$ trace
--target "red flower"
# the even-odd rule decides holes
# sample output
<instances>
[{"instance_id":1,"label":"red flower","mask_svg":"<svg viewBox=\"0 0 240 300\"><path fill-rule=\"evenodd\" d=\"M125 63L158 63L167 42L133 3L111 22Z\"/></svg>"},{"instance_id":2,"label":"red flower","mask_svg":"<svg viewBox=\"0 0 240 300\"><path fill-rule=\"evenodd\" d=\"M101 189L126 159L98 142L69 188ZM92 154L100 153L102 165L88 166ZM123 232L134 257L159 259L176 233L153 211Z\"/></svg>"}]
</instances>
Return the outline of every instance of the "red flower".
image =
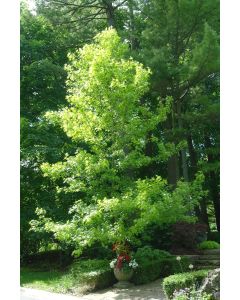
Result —
<instances>
[{"instance_id":1,"label":"red flower","mask_svg":"<svg viewBox=\"0 0 240 300\"><path fill-rule=\"evenodd\" d=\"M123 261L130 262L131 258L129 255L122 253L124 254L120 254L117 258L117 262L116 267L120 269L122 268L122 264L125 262Z\"/></svg>"},{"instance_id":2,"label":"red flower","mask_svg":"<svg viewBox=\"0 0 240 300\"><path fill-rule=\"evenodd\" d=\"M121 269L124 257L125 256L118 256L117 261L117 268Z\"/></svg>"},{"instance_id":3,"label":"red flower","mask_svg":"<svg viewBox=\"0 0 240 300\"><path fill-rule=\"evenodd\" d=\"M125 255L125 258L127 262L130 262L131 259L129 255Z\"/></svg>"}]
</instances>

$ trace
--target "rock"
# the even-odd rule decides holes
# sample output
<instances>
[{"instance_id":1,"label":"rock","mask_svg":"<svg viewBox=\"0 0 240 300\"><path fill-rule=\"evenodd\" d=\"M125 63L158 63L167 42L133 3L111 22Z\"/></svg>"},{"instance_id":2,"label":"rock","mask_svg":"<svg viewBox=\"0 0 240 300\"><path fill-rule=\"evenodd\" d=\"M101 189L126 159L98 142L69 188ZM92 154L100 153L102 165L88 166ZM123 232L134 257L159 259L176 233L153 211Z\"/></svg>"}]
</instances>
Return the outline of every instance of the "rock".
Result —
<instances>
[{"instance_id":1,"label":"rock","mask_svg":"<svg viewBox=\"0 0 240 300\"><path fill-rule=\"evenodd\" d=\"M214 296L214 299L220 299L220 270L219 268L209 272L208 275L204 281L202 285L199 290L201 293L205 292Z\"/></svg>"}]
</instances>

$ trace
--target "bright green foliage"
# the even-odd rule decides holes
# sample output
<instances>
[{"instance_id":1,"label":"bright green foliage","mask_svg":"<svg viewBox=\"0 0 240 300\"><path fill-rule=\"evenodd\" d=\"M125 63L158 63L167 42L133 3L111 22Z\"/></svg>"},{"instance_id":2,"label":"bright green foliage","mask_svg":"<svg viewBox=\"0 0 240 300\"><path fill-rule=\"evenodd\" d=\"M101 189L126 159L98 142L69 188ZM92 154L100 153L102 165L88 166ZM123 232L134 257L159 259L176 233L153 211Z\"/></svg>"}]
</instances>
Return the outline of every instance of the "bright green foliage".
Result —
<instances>
[{"instance_id":1,"label":"bright green foliage","mask_svg":"<svg viewBox=\"0 0 240 300\"><path fill-rule=\"evenodd\" d=\"M220 244L214 241L204 241L198 245L198 248L202 250L213 249L218 249L220 248Z\"/></svg>"},{"instance_id":2,"label":"bright green foliage","mask_svg":"<svg viewBox=\"0 0 240 300\"><path fill-rule=\"evenodd\" d=\"M180 182L172 193L168 188L166 181L159 176L145 179L139 178L138 169L149 164L153 158L145 155L145 146L150 133L159 123L165 119L169 106L158 106L155 111L151 112L148 106L141 102L141 98L148 89L148 80L150 71L137 62L131 59L127 59L127 46L122 43L115 30L110 28L97 35L93 44L87 45L75 53L69 55L70 63L66 68L68 72L68 94L67 99L70 106L59 112L51 112L46 115L49 119L60 124L69 137L86 145L85 150L79 148L74 156L66 156L64 161L53 164L46 163L42 165L43 173L59 184L58 192L63 191L69 193L77 192L81 193L81 200L77 201L69 211L73 216L67 223L55 222L48 218L44 210L38 210L39 222L33 221L32 226L35 231L44 226L46 231L53 232L58 240L74 245L75 249L74 255L79 255L85 247L99 241L104 244L128 239L133 242L138 243L138 236L150 224L173 223L180 220L194 221L194 217L188 214L204 193L200 187L204 179L200 173L192 184ZM159 136L155 143L161 145L163 152L164 146Z\"/></svg>"},{"instance_id":3,"label":"bright green foliage","mask_svg":"<svg viewBox=\"0 0 240 300\"><path fill-rule=\"evenodd\" d=\"M205 277L207 277L208 271L209 270L201 270L197 271L191 272L177 274L164 278L163 283L163 288L165 293L169 299L171 299L173 295L175 290L178 290L199 285L200 285Z\"/></svg>"},{"instance_id":4,"label":"bright green foliage","mask_svg":"<svg viewBox=\"0 0 240 300\"><path fill-rule=\"evenodd\" d=\"M173 223L179 220L185 220L192 221L193 217L186 215L195 203L189 197L195 198L199 191L194 190L194 188L185 183L180 183L174 192L170 193L167 189L166 182L159 177L150 179L136 181L136 186L126 192L119 197L98 199L89 205L80 200L73 206L70 212L74 214L73 219L65 224L56 224L44 216L45 211L39 211L38 213L43 223L37 224L41 229L44 224L46 231L55 232L55 237L61 241L64 241L74 245L77 250L73 253L78 256L85 247L90 245L97 241L101 241L103 245L111 242L129 240L139 244L137 237L150 224Z\"/></svg>"}]
</instances>

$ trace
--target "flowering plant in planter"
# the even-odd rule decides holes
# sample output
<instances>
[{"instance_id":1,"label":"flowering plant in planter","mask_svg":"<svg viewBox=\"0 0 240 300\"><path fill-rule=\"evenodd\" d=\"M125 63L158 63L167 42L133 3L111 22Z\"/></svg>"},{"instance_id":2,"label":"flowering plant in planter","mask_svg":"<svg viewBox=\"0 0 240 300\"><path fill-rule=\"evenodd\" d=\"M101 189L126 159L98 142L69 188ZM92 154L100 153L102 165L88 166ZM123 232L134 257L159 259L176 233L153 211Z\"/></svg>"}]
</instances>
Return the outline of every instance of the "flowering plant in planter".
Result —
<instances>
[{"instance_id":1,"label":"flowering plant in planter","mask_svg":"<svg viewBox=\"0 0 240 300\"><path fill-rule=\"evenodd\" d=\"M113 251L117 251L117 258L116 258L110 262L110 267L114 269L114 274L117 279L121 282L126 282L131 279L131 278L133 274L133 270L138 267L138 263L132 257L130 254L130 245L126 242L122 243L117 243L113 245Z\"/></svg>"},{"instance_id":2,"label":"flowering plant in planter","mask_svg":"<svg viewBox=\"0 0 240 300\"><path fill-rule=\"evenodd\" d=\"M110 267L113 268L117 268L123 270L134 269L138 267L138 263L132 258L128 255L118 255L116 259L112 260L110 263Z\"/></svg>"}]
</instances>

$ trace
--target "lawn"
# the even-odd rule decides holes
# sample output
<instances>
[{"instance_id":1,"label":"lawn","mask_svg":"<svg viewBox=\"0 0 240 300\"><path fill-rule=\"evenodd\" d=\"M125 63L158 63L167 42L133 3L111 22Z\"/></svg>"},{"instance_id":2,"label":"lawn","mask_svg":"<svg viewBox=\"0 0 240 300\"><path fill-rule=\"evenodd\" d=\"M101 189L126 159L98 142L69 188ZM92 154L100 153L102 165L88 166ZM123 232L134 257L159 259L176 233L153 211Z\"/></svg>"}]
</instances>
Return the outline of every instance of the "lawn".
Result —
<instances>
[{"instance_id":1,"label":"lawn","mask_svg":"<svg viewBox=\"0 0 240 300\"><path fill-rule=\"evenodd\" d=\"M75 278L69 273L55 270L49 271L42 271L29 268L21 268L20 279L21 286L24 287L45 290L54 292L65 293L81 293L80 284L77 290L78 285ZM84 288L82 285L83 291L84 293Z\"/></svg>"},{"instance_id":2,"label":"lawn","mask_svg":"<svg viewBox=\"0 0 240 300\"><path fill-rule=\"evenodd\" d=\"M45 290L53 292L62 293L70 293L76 295L80 295L98 289L104 288L112 285L115 281L114 277L107 261L105 260L96 260L91 260L77 261L70 266L64 272L58 269L46 270L42 270L38 268L34 267L25 267L21 268L20 283L22 287L38 289Z\"/></svg>"}]
</instances>

